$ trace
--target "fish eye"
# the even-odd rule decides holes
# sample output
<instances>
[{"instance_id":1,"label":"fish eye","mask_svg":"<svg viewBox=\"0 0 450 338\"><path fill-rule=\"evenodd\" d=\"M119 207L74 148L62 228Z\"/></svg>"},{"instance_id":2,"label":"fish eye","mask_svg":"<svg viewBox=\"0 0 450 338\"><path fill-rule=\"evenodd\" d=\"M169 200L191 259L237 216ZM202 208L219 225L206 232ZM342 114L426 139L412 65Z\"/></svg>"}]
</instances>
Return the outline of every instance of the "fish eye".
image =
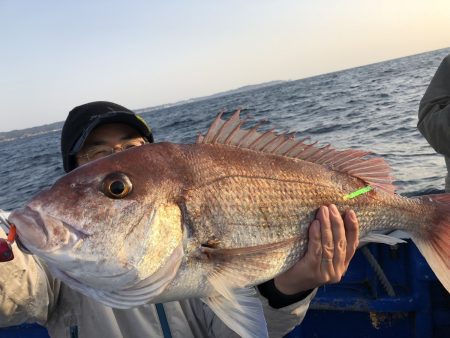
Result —
<instances>
[{"instance_id":1,"label":"fish eye","mask_svg":"<svg viewBox=\"0 0 450 338\"><path fill-rule=\"evenodd\" d=\"M105 195L111 198L116 199L121 199L127 196L132 190L132 184L128 176L122 173L112 173L105 177L102 183L102 190Z\"/></svg>"}]
</instances>

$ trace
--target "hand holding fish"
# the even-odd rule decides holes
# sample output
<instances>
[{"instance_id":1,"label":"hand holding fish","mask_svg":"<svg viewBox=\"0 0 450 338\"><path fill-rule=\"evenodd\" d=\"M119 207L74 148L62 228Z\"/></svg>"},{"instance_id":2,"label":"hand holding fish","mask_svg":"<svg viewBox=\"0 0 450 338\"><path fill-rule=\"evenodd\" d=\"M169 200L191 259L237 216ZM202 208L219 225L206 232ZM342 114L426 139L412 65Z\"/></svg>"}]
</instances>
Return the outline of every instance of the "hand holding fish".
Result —
<instances>
[{"instance_id":1,"label":"hand holding fish","mask_svg":"<svg viewBox=\"0 0 450 338\"><path fill-rule=\"evenodd\" d=\"M327 206L323 206L317 211L316 218L309 227L309 234L308 247L304 257L299 260L296 264L287 271L274 279L275 286L281 292L287 295L292 295L318 287L328 283L335 283L339 282L346 271L358 245L359 229L359 225L355 213L351 210L347 210L343 218L334 204Z\"/></svg>"}]
</instances>

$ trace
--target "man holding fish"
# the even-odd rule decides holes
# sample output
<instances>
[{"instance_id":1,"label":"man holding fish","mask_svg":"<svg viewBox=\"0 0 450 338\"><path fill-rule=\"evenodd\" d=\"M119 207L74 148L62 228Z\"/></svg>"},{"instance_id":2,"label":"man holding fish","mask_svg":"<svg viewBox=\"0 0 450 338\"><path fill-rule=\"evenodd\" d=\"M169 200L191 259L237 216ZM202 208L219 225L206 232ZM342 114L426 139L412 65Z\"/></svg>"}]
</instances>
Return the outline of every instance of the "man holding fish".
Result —
<instances>
[{"instance_id":1,"label":"man holding fish","mask_svg":"<svg viewBox=\"0 0 450 338\"><path fill-rule=\"evenodd\" d=\"M108 102L95 102L75 108L68 117L62 136L64 167L68 173L47 190L34 197L25 207L14 211L8 219L17 226L17 243L40 258L19 254L13 261L0 266L1 303L0 322L4 325L12 325L26 320L44 323L53 337L146 337L210 337L231 337L237 334L244 337L282 336L303 317L316 286L339 280L345 271L358 243L358 238L391 244L399 240L379 233L396 229L407 231L445 288L450 292L450 193L407 198L396 194L390 167L383 158L367 156L368 152L353 149L339 150L295 139L290 135L244 128L238 112L226 120L218 116L204 136L200 135L195 144L154 143L150 132L143 121L124 108ZM448 143L449 71L448 57L440 67L421 103L419 127L423 131L431 130L430 139L436 134ZM436 149L446 154L437 141Z\"/></svg>"},{"instance_id":2,"label":"man holding fish","mask_svg":"<svg viewBox=\"0 0 450 338\"><path fill-rule=\"evenodd\" d=\"M128 309L120 303L117 309L114 302L105 305L69 287L58 279L58 273L52 275L44 262L35 256L25 255L14 247L15 260L0 265L0 326L8 326L18 324L25 321L41 323L47 327L52 337L213 337L231 337L236 335L210 308L197 297L155 305L145 304ZM343 218L335 205L321 206L309 228L308 244L306 254L287 271L257 286L271 337L283 336L302 320L316 288L324 284L339 282L346 270L358 244L358 222L353 211L345 211ZM128 109L110 102L93 102L74 108L70 113L63 128L61 142L64 169L67 173L80 166L118 152L153 142L153 134L144 121ZM126 193L128 183L112 179L108 192L113 198ZM122 222L117 222L115 226L125 228ZM215 242L204 244L213 247Z\"/></svg>"}]
</instances>

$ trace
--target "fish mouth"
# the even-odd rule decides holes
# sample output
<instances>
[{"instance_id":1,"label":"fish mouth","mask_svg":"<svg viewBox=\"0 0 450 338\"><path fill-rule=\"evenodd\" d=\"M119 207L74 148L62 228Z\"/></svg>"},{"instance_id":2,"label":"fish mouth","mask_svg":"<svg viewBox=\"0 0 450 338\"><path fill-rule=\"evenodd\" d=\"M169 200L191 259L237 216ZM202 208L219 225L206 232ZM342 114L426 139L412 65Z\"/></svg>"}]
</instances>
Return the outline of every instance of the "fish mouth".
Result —
<instances>
[{"instance_id":1,"label":"fish mouth","mask_svg":"<svg viewBox=\"0 0 450 338\"><path fill-rule=\"evenodd\" d=\"M53 239L58 236L62 238L63 233L69 240L69 242L64 243L60 240L59 243L65 245L69 245L79 240L83 240L90 236L89 234L78 229L74 226L49 214L42 214L29 206L25 206L24 208L13 211L8 219L17 227L17 237L16 239L19 246L24 252L29 253L33 251L33 248L46 251L51 250L52 242L57 243Z\"/></svg>"},{"instance_id":2,"label":"fish mouth","mask_svg":"<svg viewBox=\"0 0 450 338\"><path fill-rule=\"evenodd\" d=\"M27 248L26 251L31 252L27 247L43 248L47 245L49 236L48 230L46 228L43 220L39 212L34 210L28 206L25 206L24 208L13 211L8 218L10 222L16 226L17 230L17 236L16 240L21 247Z\"/></svg>"}]
</instances>

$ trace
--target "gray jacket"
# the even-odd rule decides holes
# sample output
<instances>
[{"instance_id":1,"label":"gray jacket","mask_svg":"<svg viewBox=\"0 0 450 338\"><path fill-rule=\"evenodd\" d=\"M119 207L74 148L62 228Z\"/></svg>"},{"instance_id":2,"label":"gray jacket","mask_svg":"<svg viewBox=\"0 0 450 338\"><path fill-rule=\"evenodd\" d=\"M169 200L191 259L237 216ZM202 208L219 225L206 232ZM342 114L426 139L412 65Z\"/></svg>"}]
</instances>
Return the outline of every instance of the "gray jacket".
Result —
<instances>
[{"instance_id":1,"label":"gray jacket","mask_svg":"<svg viewBox=\"0 0 450 338\"><path fill-rule=\"evenodd\" d=\"M444 155L448 172L450 172L450 54L442 62L427 89L420 103L419 110L419 116L418 129L437 153ZM450 193L450 174L447 172L445 190Z\"/></svg>"},{"instance_id":2,"label":"gray jacket","mask_svg":"<svg viewBox=\"0 0 450 338\"><path fill-rule=\"evenodd\" d=\"M63 283L53 278L43 263L33 256L23 254L14 244L13 249L15 256L14 260L0 265L0 327L15 325L25 322L37 322L47 327L51 338L104 338L122 338L164 337L155 305L150 304L127 310L112 309L73 290ZM165 303L164 307L172 337L194 338L205 337L237 337L200 299L188 299L176 302ZM269 330L270 337L282 337L303 319L311 299L315 295L315 291L301 301L278 310L269 307L265 298L261 296ZM4 231L0 228L0 237L5 237Z\"/></svg>"}]
</instances>

